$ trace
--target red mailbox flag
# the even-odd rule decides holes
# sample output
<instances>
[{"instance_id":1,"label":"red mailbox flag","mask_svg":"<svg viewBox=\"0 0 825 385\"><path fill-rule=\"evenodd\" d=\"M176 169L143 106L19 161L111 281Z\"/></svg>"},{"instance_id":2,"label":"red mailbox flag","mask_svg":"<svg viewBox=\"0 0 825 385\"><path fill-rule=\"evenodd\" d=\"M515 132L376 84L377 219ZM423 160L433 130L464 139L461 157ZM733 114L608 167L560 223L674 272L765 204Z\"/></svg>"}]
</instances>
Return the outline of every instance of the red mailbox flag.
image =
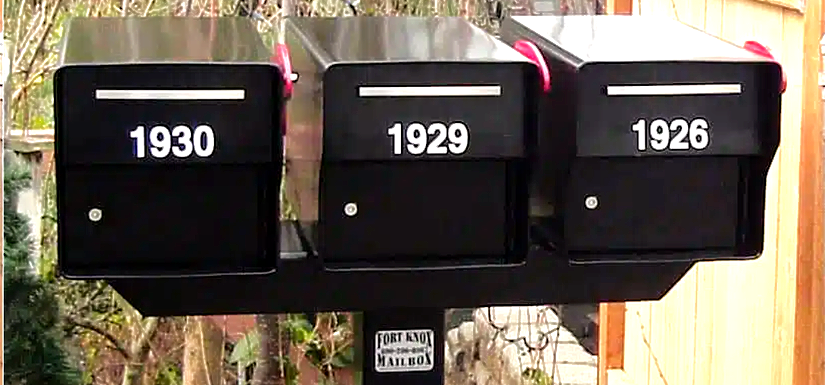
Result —
<instances>
[{"instance_id":1,"label":"red mailbox flag","mask_svg":"<svg viewBox=\"0 0 825 385\"><path fill-rule=\"evenodd\" d=\"M549 92L551 88L551 76L550 71L544 59L540 50L536 47L534 43L524 40L519 40L514 45L514 49L532 61L539 68L542 85L542 90L545 92Z\"/></svg>"},{"instance_id":2,"label":"red mailbox flag","mask_svg":"<svg viewBox=\"0 0 825 385\"><path fill-rule=\"evenodd\" d=\"M743 48L753 53L775 61L776 60L770 51L767 47L755 41L748 41L744 43ZM780 93L784 93L786 91L787 83L787 79L785 71L783 69L782 74L782 78L780 88Z\"/></svg>"}]
</instances>

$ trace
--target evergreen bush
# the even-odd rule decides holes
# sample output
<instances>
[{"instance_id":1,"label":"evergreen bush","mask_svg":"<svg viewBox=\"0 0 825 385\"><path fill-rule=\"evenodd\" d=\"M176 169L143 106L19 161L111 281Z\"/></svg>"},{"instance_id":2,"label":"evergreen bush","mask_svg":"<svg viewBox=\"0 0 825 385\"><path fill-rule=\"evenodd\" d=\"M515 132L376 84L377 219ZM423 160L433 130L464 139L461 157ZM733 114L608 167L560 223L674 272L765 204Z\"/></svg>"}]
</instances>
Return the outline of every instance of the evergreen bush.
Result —
<instances>
[{"instance_id":1,"label":"evergreen bush","mask_svg":"<svg viewBox=\"0 0 825 385\"><path fill-rule=\"evenodd\" d=\"M4 256L3 260L4 328L4 382L8 385L76 385L80 383L80 374L64 348L58 303L53 292L31 269L32 253L31 227L28 219L16 211L16 203L19 192L30 185L31 175L28 166L11 151L4 151L3 167L4 199Z\"/></svg>"}]
</instances>

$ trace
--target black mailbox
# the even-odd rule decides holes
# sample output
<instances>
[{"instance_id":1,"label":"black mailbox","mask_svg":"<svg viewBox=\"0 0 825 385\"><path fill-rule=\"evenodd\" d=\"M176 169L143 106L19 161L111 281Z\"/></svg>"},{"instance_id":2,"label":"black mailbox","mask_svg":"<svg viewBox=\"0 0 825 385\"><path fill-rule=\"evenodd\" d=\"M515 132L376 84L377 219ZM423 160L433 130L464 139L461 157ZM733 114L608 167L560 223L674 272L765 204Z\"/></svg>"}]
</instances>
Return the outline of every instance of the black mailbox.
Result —
<instances>
[{"instance_id":1,"label":"black mailbox","mask_svg":"<svg viewBox=\"0 0 825 385\"><path fill-rule=\"evenodd\" d=\"M533 186L532 212L574 262L614 262L700 260L750 258L760 255L763 245L766 175L779 143L782 70L777 62L673 20L634 16L509 17L502 25L502 39L547 68L551 79L549 95L541 100L538 155Z\"/></svg>"},{"instance_id":2,"label":"black mailbox","mask_svg":"<svg viewBox=\"0 0 825 385\"><path fill-rule=\"evenodd\" d=\"M430 266L441 263L504 263L524 261L527 250L527 200L528 156L535 139L535 95L539 90L537 67L518 52L461 18L390 17L289 18L285 32L294 83L287 116L285 185L289 207L310 235L308 241L328 269L345 268L349 265L385 266Z\"/></svg>"},{"instance_id":3,"label":"black mailbox","mask_svg":"<svg viewBox=\"0 0 825 385\"><path fill-rule=\"evenodd\" d=\"M69 278L175 276L264 273L274 271L278 259L279 195L283 157L280 131L283 97L283 77L250 20L241 18L75 18L68 23L59 67L55 75L56 158L58 191L59 271Z\"/></svg>"}]
</instances>

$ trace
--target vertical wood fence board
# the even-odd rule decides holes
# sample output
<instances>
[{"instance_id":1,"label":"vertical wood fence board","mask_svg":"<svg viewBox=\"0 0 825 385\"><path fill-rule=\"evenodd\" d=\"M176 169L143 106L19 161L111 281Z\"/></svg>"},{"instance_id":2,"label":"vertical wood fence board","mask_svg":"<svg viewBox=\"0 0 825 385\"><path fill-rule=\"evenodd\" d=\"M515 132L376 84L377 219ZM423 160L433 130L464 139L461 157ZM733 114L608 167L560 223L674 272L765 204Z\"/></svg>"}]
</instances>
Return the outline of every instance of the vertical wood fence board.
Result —
<instances>
[{"instance_id":1,"label":"vertical wood fence board","mask_svg":"<svg viewBox=\"0 0 825 385\"><path fill-rule=\"evenodd\" d=\"M679 283L664 299L666 303L656 304L665 315L665 322L660 325L651 325L654 329L658 328L664 331L665 344L660 349L654 352L663 367L665 381L666 385L693 385L694 352L695 329L696 321L695 316L697 271L694 267L681 279Z\"/></svg>"},{"instance_id":2,"label":"vertical wood fence board","mask_svg":"<svg viewBox=\"0 0 825 385\"><path fill-rule=\"evenodd\" d=\"M632 14L633 0L608 0L605 5L605 10L607 14L626 15Z\"/></svg>"},{"instance_id":3,"label":"vertical wood fence board","mask_svg":"<svg viewBox=\"0 0 825 385\"><path fill-rule=\"evenodd\" d=\"M804 109L801 96L802 88L802 16L786 10L784 20L784 47L781 60L788 74L788 88L783 99L783 112L782 149L780 155L780 200L778 244L776 273L777 277L773 342L773 353L774 357L772 383L777 385L793 384L794 338L795 334L796 288L797 273L802 266L797 266L797 251L798 237L797 226L799 218L799 193L800 137L801 113Z\"/></svg>"},{"instance_id":4,"label":"vertical wood fence board","mask_svg":"<svg viewBox=\"0 0 825 385\"><path fill-rule=\"evenodd\" d=\"M624 361L623 357L624 349L625 306L621 301L617 303L601 303L599 307L599 320L598 375L598 384L607 384L607 374L610 369L620 369L624 367Z\"/></svg>"},{"instance_id":5,"label":"vertical wood fence board","mask_svg":"<svg viewBox=\"0 0 825 385\"><path fill-rule=\"evenodd\" d=\"M682 358L676 365L676 369L674 375L684 379L681 382L682 385L693 385L695 382L696 348L695 344L697 320L696 314L698 281L699 277L698 270L695 266L689 272L684 279L683 286L684 284L682 304L679 310L679 325L674 332L678 334L680 342L678 346L683 353Z\"/></svg>"},{"instance_id":6,"label":"vertical wood fence board","mask_svg":"<svg viewBox=\"0 0 825 385\"><path fill-rule=\"evenodd\" d=\"M625 353L625 371L632 378L641 384L645 384L649 375L650 355L649 345L648 347L650 324L650 302L631 302L626 304Z\"/></svg>"},{"instance_id":7,"label":"vertical wood fence board","mask_svg":"<svg viewBox=\"0 0 825 385\"><path fill-rule=\"evenodd\" d=\"M724 13L723 0L707 0L705 10L705 27L704 31L716 36L721 36L723 27ZM664 1L662 0L649 0L652 1Z\"/></svg>"},{"instance_id":8,"label":"vertical wood fence board","mask_svg":"<svg viewBox=\"0 0 825 385\"><path fill-rule=\"evenodd\" d=\"M700 264L695 267L697 272L697 281L696 304L694 312L695 316L694 367L693 366L694 378L694 384L699 385L707 385L711 384L710 370L712 362L712 338L714 325L713 320L713 284L715 281L715 271L705 264Z\"/></svg>"},{"instance_id":9,"label":"vertical wood fence board","mask_svg":"<svg viewBox=\"0 0 825 385\"><path fill-rule=\"evenodd\" d=\"M710 296L711 306L709 310L711 315L709 335L710 355L710 365L706 368L710 373L710 381L707 385L727 385L726 380L729 369L725 367L726 349L725 340L731 332L728 323L724 320L731 316L729 309L729 305L723 295L726 290L730 290L728 283L728 272L726 268L718 263L714 264L709 264L709 267L714 270L713 280L710 285L701 289L711 291Z\"/></svg>"},{"instance_id":10,"label":"vertical wood fence board","mask_svg":"<svg viewBox=\"0 0 825 385\"><path fill-rule=\"evenodd\" d=\"M800 51L804 54L802 76L802 102L805 107L801 121L800 160L799 176L800 180L797 263L800 267L796 283L796 307L795 320L797 328L794 332L794 353L796 358L793 369L793 384L820 385L825 383L825 307L825 249L823 237L823 190L822 104L818 80L821 57L819 42L822 32L822 0L809 0L803 24L804 34L803 47Z\"/></svg>"},{"instance_id":11,"label":"vertical wood fence board","mask_svg":"<svg viewBox=\"0 0 825 385\"><path fill-rule=\"evenodd\" d=\"M665 326L667 323L667 304L672 301L673 288L669 293L659 301L655 302L649 302L650 308L650 322L648 325L649 332L648 345L650 353L648 376L647 383L650 385L665 385L665 368L667 356L662 354L666 349L666 330Z\"/></svg>"},{"instance_id":12,"label":"vertical wood fence board","mask_svg":"<svg viewBox=\"0 0 825 385\"><path fill-rule=\"evenodd\" d=\"M631 378L637 378L637 374L639 367L638 363L644 356L637 353L636 350L637 346L641 345L639 331L641 327L639 320L636 314L636 309L640 304L629 301L626 305L624 339L625 339L624 348L624 372Z\"/></svg>"},{"instance_id":13,"label":"vertical wood fence board","mask_svg":"<svg viewBox=\"0 0 825 385\"><path fill-rule=\"evenodd\" d=\"M636 385L633 379L622 369L612 369L607 371L607 385Z\"/></svg>"},{"instance_id":14,"label":"vertical wood fence board","mask_svg":"<svg viewBox=\"0 0 825 385\"><path fill-rule=\"evenodd\" d=\"M704 29L705 25L705 10L707 6L707 0L674 0L674 6L679 20L696 28L700 29Z\"/></svg>"},{"instance_id":15,"label":"vertical wood fence board","mask_svg":"<svg viewBox=\"0 0 825 385\"><path fill-rule=\"evenodd\" d=\"M653 328L652 332L659 331L653 338L655 344L654 355L658 360L659 368L661 372L661 379L656 379L656 374L652 377L655 384L668 385L680 385L679 381L668 381L676 372L675 364L682 356L679 346L679 337L677 329L679 321L679 314L675 311L664 311L667 309L679 309L678 305L682 299L682 294L683 288L681 286L672 288L663 299L668 305L659 308L659 321L653 318L652 323L654 326L657 322L661 322L661 326ZM666 356L662 354L667 351L676 351L670 356Z\"/></svg>"}]
</instances>

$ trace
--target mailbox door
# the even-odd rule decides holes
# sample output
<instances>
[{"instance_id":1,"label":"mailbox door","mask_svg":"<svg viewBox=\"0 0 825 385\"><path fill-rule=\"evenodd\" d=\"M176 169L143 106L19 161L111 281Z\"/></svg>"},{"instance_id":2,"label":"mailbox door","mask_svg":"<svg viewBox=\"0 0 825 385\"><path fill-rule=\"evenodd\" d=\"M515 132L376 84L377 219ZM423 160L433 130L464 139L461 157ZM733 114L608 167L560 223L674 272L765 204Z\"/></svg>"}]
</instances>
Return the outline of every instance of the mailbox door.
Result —
<instances>
[{"instance_id":1,"label":"mailbox door","mask_svg":"<svg viewBox=\"0 0 825 385\"><path fill-rule=\"evenodd\" d=\"M518 167L503 161L473 161L459 162L437 161L402 161L365 164L358 162L325 165L322 169L321 209L324 230L321 254L327 260L370 260L378 262L396 260L440 260L476 258L500 260L518 248L514 236L524 218L515 216L520 211L519 192L515 189L519 182Z\"/></svg>"},{"instance_id":2,"label":"mailbox door","mask_svg":"<svg viewBox=\"0 0 825 385\"><path fill-rule=\"evenodd\" d=\"M277 184L268 188L268 180L278 178L262 168L230 165L215 167L168 168L131 166L123 167L70 167L64 171L60 183L62 270L68 275L83 274L148 275L215 273L251 273L271 270L275 264L267 258L268 251L278 244L269 244L267 222L278 224L278 217L270 215L270 211L277 213Z\"/></svg>"},{"instance_id":3,"label":"mailbox door","mask_svg":"<svg viewBox=\"0 0 825 385\"><path fill-rule=\"evenodd\" d=\"M575 260L589 260L617 258L620 254L630 259L635 253L641 258L646 254L655 253L666 259L677 253L731 251L736 248L740 226L744 212L738 200L744 181L740 179L740 161L736 158L683 158L588 158L576 160L571 169L572 178L566 192L564 228L567 247Z\"/></svg>"}]
</instances>

